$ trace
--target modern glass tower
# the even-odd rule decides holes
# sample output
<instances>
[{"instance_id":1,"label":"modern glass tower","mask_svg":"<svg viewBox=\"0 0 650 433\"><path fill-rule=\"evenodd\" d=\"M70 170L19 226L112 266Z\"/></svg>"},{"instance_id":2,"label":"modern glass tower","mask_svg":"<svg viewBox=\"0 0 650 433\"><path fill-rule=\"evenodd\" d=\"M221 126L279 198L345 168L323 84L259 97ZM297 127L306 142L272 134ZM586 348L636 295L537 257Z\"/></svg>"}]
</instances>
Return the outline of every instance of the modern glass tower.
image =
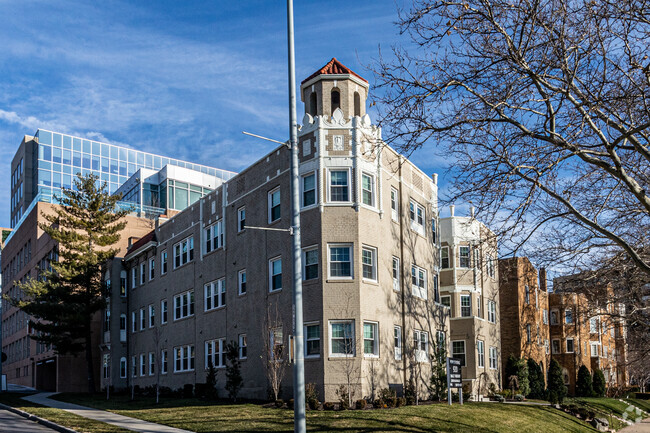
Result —
<instances>
[{"instance_id":1,"label":"modern glass tower","mask_svg":"<svg viewBox=\"0 0 650 433\"><path fill-rule=\"evenodd\" d=\"M15 228L27 212L32 202L40 200L52 202L55 195L60 195L62 188L70 188L77 173L85 174L93 173L99 176L99 180L107 183L110 193L114 193L133 175L140 169L160 170L166 166L175 166L199 172L225 182L237 173L176 159L139 151L133 149L41 129L32 136L25 136L12 162L11 197L11 227Z\"/></svg>"}]
</instances>

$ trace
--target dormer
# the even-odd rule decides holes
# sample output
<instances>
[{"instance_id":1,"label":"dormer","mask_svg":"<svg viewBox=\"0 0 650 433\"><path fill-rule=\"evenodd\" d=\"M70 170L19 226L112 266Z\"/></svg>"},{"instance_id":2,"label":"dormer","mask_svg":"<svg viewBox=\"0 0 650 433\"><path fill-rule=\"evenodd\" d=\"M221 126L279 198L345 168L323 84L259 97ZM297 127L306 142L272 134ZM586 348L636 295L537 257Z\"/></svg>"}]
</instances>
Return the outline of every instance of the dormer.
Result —
<instances>
[{"instance_id":1,"label":"dormer","mask_svg":"<svg viewBox=\"0 0 650 433\"><path fill-rule=\"evenodd\" d=\"M313 116L332 116L337 107L341 109L345 118L356 116L363 117L366 113L366 101L368 94L369 86L367 81L334 58L332 58L326 65L301 82L301 99L305 105L305 112Z\"/></svg>"}]
</instances>

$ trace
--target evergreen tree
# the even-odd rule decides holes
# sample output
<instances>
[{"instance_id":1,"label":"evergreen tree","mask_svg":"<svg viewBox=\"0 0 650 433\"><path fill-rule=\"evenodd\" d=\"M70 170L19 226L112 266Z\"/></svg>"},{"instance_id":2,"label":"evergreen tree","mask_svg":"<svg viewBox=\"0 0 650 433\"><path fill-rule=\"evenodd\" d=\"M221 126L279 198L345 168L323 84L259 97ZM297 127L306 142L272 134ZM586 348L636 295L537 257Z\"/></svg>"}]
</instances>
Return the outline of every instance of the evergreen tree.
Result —
<instances>
[{"instance_id":1,"label":"evergreen tree","mask_svg":"<svg viewBox=\"0 0 650 433\"><path fill-rule=\"evenodd\" d=\"M227 360L226 369L226 382L225 387L233 401L236 401L237 396L243 384L243 379L241 375L241 368L239 358L239 352L237 344L234 342L230 342L226 348L226 356Z\"/></svg>"},{"instance_id":2,"label":"evergreen tree","mask_svg":"<svg viewBox=\"0 0 650 433\"><path fill-rule=\"evenodd\" d=\"M606 390L606 383L605 378L603 373L601 369L596 369L593 376L593 389L595 397L604 397Z\"/></svg>"},{"instance_id":3,"label":"evergreen tree","mask_svg":"<svg viewBox=\"0 0 650 433\"><path fill-rule=\"evenodd\" d=\"M57 197L61 206L55 208L54 214L41 214L46 221L38 225L57 244L60 260L51 262L52 271L45 271L36 279L30 279L19 286L24 296L9 301L34 318L32 325L36 333L32 338L47 345L51 344L57 354L75 354L85 351L89 392L95 392L95 381L91 324L93 316L105 307L104 290L102 279L102 268L118 251L110 247L119 241L121 232L127 223L122 220L127 211L115 209L120 197L109 195L105 183L99 184L97 176L90 174L84 176L78 175L74 182L74 189L63 189L63 196Z\"/></svg>"},{"instance_id":4,"label":"evergreen tree","mask_svg":"<svg viewBox=\"0 0 650 433\"><path fill-rule=\"evenodd\" d=\"M528 369L528 375L530 391L527 397L531 398L540 399L544 399L544 391L545 385L544 380L543 373L540 366L536 361L532 359L528 359L527 363Z\"/></svg>"},{"instance_id":5,"label":"evergreen tree","mask_svg":"<svg viewBox=\"0 0 650 433\"><path fill-rule=\"evenodd\" d=\"M205 398L211 400L217 399L218 395L216 386L217 384L217 375L216 369L210 359L209 364L208 371L206 377L206 381Z\"/></svg>"},{"instance_id":6,"label":"evergreen tree","mask_svg":"<svg viewBox=\"0 0 650 433\"><path fill-rule=\"evenodd\" d=\"M439 401L446 398L447 390L446 356L446 352L444 344L435 344L432 368L430 383L431 398Z\"/></svg>"},{"instance_id":7,"label":"evergreen tree","mask_svg":"<svg viewBox=\"0 0 650 433\"><path fill-rule=\"evenodd\" d=\"M582 397L591 397L593 394L592 380L591 375L588 369L584 364L579 368L576 385L576 395Z\"/></svg>"},{"instance_id":8,"label":"evergreen tree","mask_svg":"<svg viewBox=\"0 0 650 433\"><path fill-rule=\"evenodd\" d=\"M562 368L556 360L552 359L549 365L547 397L548 401L552 404L562 403L567 394L567 389L564 383L562 372Z\"/></svg>"},{"instance_id":9,"label":"evergreen tree","mask_svg":"<svg viewBox=\"0 0 650 433\"><path fill-rule=\"evenodd\" d=\"M515 356L511 354L508 358L506 366L506 378L509 378L513 376L517 376L517 381L519 393L526 396L530 391L527 362L523 359L514 357Z\"/></svg>"}]
</instances>

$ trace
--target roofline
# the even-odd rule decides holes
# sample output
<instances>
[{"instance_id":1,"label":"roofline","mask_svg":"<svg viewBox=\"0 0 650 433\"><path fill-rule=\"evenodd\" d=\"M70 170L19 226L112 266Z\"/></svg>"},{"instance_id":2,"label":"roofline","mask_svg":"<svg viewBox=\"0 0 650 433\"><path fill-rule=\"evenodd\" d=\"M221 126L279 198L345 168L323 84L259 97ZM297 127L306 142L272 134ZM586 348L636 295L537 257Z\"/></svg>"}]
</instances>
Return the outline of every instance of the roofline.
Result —
<instances>
[{"instance_id":1,"label":"roofline","mask_svg":"<svg viewBox=\"0 0 650 433\"><path fill-rule=\"evenodd\" d=\"M339 80L348 79L362 86L367 89L369 89L369 83L353 74L320 74L302 83L301 84L301 90L312 85L313 84L318 81L327 80Z\"/></svg>"},{"instance_id":2,"label":"roofline","mask_svg":"<svg viewBox=\"0 0 650 433\"><path fill-rule=\"evenodd\" d=\"M149 249L154 247L157 246L157 242L152 240L135 250L131 252L127 252L127 253L124 257L123 261L128 261L130 260L141 253L148 250Z\"/></svg>"}]
</instances>

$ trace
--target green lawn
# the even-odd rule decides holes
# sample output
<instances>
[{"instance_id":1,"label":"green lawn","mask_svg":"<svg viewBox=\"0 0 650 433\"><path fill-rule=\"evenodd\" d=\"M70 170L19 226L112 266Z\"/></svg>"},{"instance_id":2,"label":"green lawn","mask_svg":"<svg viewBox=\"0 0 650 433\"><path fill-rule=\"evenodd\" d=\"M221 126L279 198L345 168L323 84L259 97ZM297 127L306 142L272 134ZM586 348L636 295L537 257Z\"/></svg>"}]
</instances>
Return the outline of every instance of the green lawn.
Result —
<instances>
[{"instance_id":1,"label":"green lawn","mask_svg":"<svg viewBox=\"0 0 650 433\"><path fill-rule=\"evenodd\" d=\"M650 414L650 400L632 399L626 399L626 401L628 401L632 404L645 411Z\"/></svg>"},{"instance_id":2,"label":"green lawn","mask_svg":"<svg viewBox=\"0 0 650 433\"><path fill-rule=\"evenodd\" d=\"M331 412L333 411L307 411L308 432L408 432L413 433L437 431L442 432L492 432L496 433L545 432L591 432L596 431L576 418L551 407L516 405L493 403L469 403L462 406L456 404L451 408L444 404L413 406L395 409ZM266 408L255 404L212 404L196 399L162 399L160 404L156 405L153 399L141 398L132 403L127 396L117 396L108 401L99 396L64 394L56 397L62 400L108 410L127 416L198 432L293 432L293 412L285 409Z\"/></svg>"},{"instance_id":3,"label":"green lawn","mask_svg":"<svg viewBox=\"0 0 650 433\"><path fill-rule=\"evenodd\" d=\"M24 394L0 393L0 403L11 406L24 411L77 431L83 433L127 433L131 431L101 422L92 420L58 409L47 408L21 399Z\"/></svg>"}]
</instances>

